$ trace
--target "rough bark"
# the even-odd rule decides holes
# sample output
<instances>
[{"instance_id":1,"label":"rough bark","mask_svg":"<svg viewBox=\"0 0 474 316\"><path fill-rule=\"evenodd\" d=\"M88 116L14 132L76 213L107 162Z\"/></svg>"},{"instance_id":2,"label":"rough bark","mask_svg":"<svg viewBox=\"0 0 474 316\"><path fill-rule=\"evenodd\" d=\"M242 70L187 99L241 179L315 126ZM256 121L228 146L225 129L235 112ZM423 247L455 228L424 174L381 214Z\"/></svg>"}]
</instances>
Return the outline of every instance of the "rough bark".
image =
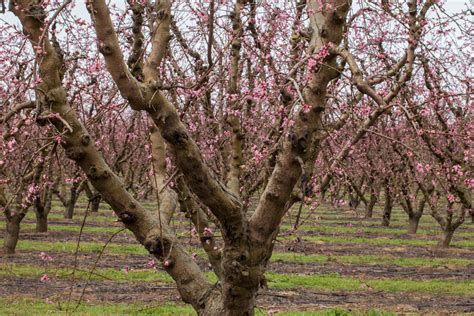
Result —
<instances>
[{"instance_id":1,"label":"rough bark","mask_svg":"<svg viewBox=\"0 0 474 316\"><path fill-rule=\"evenodd\" d=\"M255 256L266 256L269 245L275 236L277 229L286 210L285 206L289 199L295 185L301 176L304 163L309 157L309 149L312 145L313 135L317 130L323 130L322 121L322 114L325 108L327 87L330 82L339 76L335 55L329 55L316 73L313 74L308 86L304 91L305 102L311 106L310 112L300 112L293 128L283 143L283 147L271 176L261 197L256 210L250 220L252 232L252 238L258 246ZM333 12L322 12L316 7L311 7L315 13L311 17L311 25L314 30L311 42L311 49L310 54L316 53L327 43L338 45L342 40L345 17L350 4L346 1L336 1L332 2ZM317 2L308 2L308 6L318 6ZM316 30L331 30L330 32L320 31Z\"/></svg>"},{"instance_id":2,"label":"rough bark","mask_svg":"<svg viewBox=\"0 0 474 316\"><path fill-rule=\"evenodd\" d=\"M149 252L161 260L165 259L169 261L165 269L173 278L184 301L190 303L198 311L201 307L202 293L211 286L198 267L169 231L158 229L159 225L149 212L125 190L122 182L111 170L95 146L93 141L84 126L78 119L75 111L67 104L66 93L61 84L61 61L47 36L43 36L44 21L39 20L28 14L24 9L35 5L34 1L21 0L11 9L20 20L25 34L29 39L32 45L37 45L42 38L41 44L45 53L41 56L37 56L38 67L42 82L39 87L43 92L38 94L38 100L54 113L62 119L56 119L50 118L50 121L62 135L61 145L70 159L74 160L79 167L85 172L92 184L100 193L128 229L133 232L138 241L146 247ZM107 27L97 29L105 32L106 38L101 44L101 50L110 56L118 46L111 47L107 46L114 39L115 33L110 34L111 21L104 1L91 1L100 7L93 9L94 15L93 20L105 22ZM132 92L139 86L130 83L127 77L121 77L121 71L112 73L121 78L119 82L121 87L127 91L123 95L131 102L135 100L140 101ZM105 11L108 15L101 17L100 13ZM123 56L121 55L118 63L123 63Z\"/></svg>"},{"instance_id":3,"label":"rough bark","mask_svg":"<svg viewBox=\"0 0 474 316\"><path fill-rule=\"evenodd\" d=\"M447 229L443 231L443 235L441 240L438 243L438 247L445 248L449 247L450 244L454 235L455 229L451 228L452 229Z\"/></svg>"},{"instance_id":4,"label":"rough bark","mask_svg":"<svg viewBox=\"0 0 474 316\"><path fill-rule=\"evenodd\" d=\"M47 214L36 212L36 232L42 233L46 233L48 230L48 221Z\"/></svg>"},{"instance_id":5,"label":"rough bark","mask_svg":"<svg viewBox=\"0 0 474 316\"><path fill-rule=\"evenodd\" d=\"M421 216L411 216L409 217L408 234L416 234L418 227Z\"/></svg>"},{"instance_id":6,"label":"rough bark","mask_svg":"<svg viewBox=\"0 0 474 316\"><path fill-rule=\"evenodd\" d=\"M323 64L313 71L311 80L304 93L306 103L310 105L310 111L300 111L293 126L283 144L281 153L256 210L249 223L243 212L242 205L234 191L221 183L202 159L199 149L182 122L174 106L159 89L159 66L166 52L171 16L171 1L157 1L155 10L159 13L156 18L157 29L153 31L151 52L144 65L144 82L138 82L126 66L106 3L102 0L91 0L87 4L97 34L99 49L104 57L107 68L123 96L134 110L146 110L166 142L166 148L190 190L209 210L219 223L224 243L221 260L221 279L212 287L169 228L164 218L157 219L126 191L121 181L105 162L85 128L78 120L74 111L66 104L66 93L61 84L60 75L61 63L46 35L43 40L45 55L36 57L43 83L39 86L43 92L38 99L62 119L51 119L57 130L63 134L63 146L68 157L76 162L87 175L91 182L125 225L150 252L163 261L165 270L172 276L184 301L190 303L200 315L253 315L258 288L262 281L266 263L273 248L272 241L278 232L278 227L287 209L288 201L296 183L304 172L304 164L313 157L310 150L314 142L313 134L323 130L322 117L326 101L326 91L329 83L340 75L336 56L331 54L323 60ZM333 0L329 9L320 10L316 1L307 3L315 12L310 18L314 30L310 54L318 53L325 44L339 45L343 37L345 20L350 4L345 0ZM44 24L24 12L22 8L31 5L31 1L23 0L14 9L33 45L38 45Z\"/></svg>"},{"instance_id":7,"label":"rough bark","mask_svg":"<svg viewBox=\"0 0 474 316\"><path fill-rule=\"evenodd\" d=\"M373 214L373 210L377 202L378 198L376 194L372 192L371 192L369 201L368 202L366 205L365 212L365 217L368 218L372 218Z\"/></svg>"},{"instance_id":8,"label":"rough bark","mask_svg":"<svg viewBox=\"0 0 474 316\"><path fill-rule=\"evenodd\" d=\"M20 228L20 224L22 220L25 216L28 208L22 209L17 209L15 213L11 211L11 204L7 197L5 188L3 184L0 184L0 206L3 210L5 216L6 222L6 229L5 231L3 248L5 254L14 254L19 237ZM17 197L18 201L20 199Z\"/></svg>"},{"instance_id":9,"label":"rough bark","mask_svg":"<svg viewBox=\"0 0 474 316\"><path fill-rule=\"evenodd\" d=\"M14 254L19 237L20 227L20 223L24 216L24 214L18 214L6 220L6 229L4 243L4 250L5 254Z\"/></svg>"},{"instance_id":10,"label":"rough bark","mask_svg":"<svg viewBox=\"0 0 474 316\"><path fill-rule=\"evenodd\" d=\"M227 122L232 135L230 143L229 171L227 175L227 185L231 192L240 198L240 184L241 166L243 162L243 148L244 136L241 130L240 114L241 106L238 97L238 89L240 73L239 68L240 55L242 30L241 11L243 7L243 1L237 0L235 4L234 10L231 16L232 20L233 36L231 47L231 63L229 87L229 93L235 100L231 101L229 106L232 114L228 115Z\"/></svg>"},{"instance_id":11,"label":"rough bark","mask_svg":"<svg viewBox=\"0 0 474 316\"><path fill-rule=\"evenodd\" d=\"M95 189L90 187L88 183L85 183L84 188L90 204L89 205L89 210L94 213L98 212L102 198L101 194L96 190Z\"/></svg>"},{"instance_id":12,"label":"rough bark","mask_svg":"<svg viewBox=\"0 0 474 316\"><path fill-rule=\"evenodd\" d=\"M64 215L65 218L68 219L72 219L74 215L75 205L76 205L77 197L76 190L71 189L71 193L70 198L67 202L66 205L66 209Z\"/></svg>"}]
</instances>

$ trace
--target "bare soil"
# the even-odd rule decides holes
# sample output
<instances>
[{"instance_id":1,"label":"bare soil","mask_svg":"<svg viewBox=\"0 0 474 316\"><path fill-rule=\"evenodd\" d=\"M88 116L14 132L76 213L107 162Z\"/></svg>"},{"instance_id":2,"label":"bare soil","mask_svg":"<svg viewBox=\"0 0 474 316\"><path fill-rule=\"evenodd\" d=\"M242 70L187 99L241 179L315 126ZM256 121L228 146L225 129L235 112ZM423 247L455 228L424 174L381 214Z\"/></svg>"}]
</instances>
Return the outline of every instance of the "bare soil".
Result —
<instances>
[{"instance_id":1,"label":"bare soil","mask_svg":"<svg viewBox=\"0 0 474 316\"><path fill-rule=\"evenodd\" d=\"M474 273L474 249L465 247L452 247L448 249L441 249L431 246L412 246L368 245L353 243L306 242L300 238L307 236L324 236L378 238L393 238L389 227L386 233L327 233L315 231L302 231L289 240L278 240L275 245L275 251L284 252L291 251L297 254L321 254L327 256L356 255L389 256L400 258L456 258L473 260L473 264L466 267L457 267L453 265L412 267L378 264L374 265L354 264L344 264L329 260L323 263L306 263L275 261L270 263L268 270L276 273L295 274L320 274L337 273L341 276L362 279L396 279L403 278L417 280L441 279L446 280L472 280ZM313 310L334 307L353 309L370 309L374 308L399 313L474 313L474 293L471 297L465 296L429 295L418 293L397 293L376 291L367 286L353 292L318 291L304 288L288 289L262 289L257 300L260 307L270 311L289 310ZM73 301L83 295L82 300L91 303L105 302L110 303L118 303L181 302L175 285L156 282L115 282L110 280L90 281L67 279L55 279L54 282L44 283L37 278L26 278L11 274L0 278L0 297L27 297L67 301L70 293ZM40 251L28 250L20 250L15 256L1 256L0 264L11 263L33 265L42 269L69 268L76 266L81 270L90 271L99 253L78 252L77 256L73 253L48 251L48 255L53 256L53 262L47 263L41 258ZM111 268L119 270L126 266L135 269L144 269L151 258L147 255L115 254L105 251L96 268ZM73 232L53 231L46 233L36 233L30 230L22 230L20 239L47 242L77 242L78 234ZM80 242L94 242L103 246L112 233L82 233ZM376 227L375 220L362 221L349 212L343 219L360 228L369 227ZM124 232L117 235L113 240L114 244L124 245L137 244L133 236ZM78 215L73 221L65 219L50 220L49 225L72 225L80 227L82 220ZM87 227L112 227L121 228L120 223L88 220ZM397 235L397 239L433 240L433 236L421 236ZM197 241L182 237L181 242L198 247ZM204 271L210 271L207 263L202 259L197 260ZM470 224L463 228L464 232L474 232L474 226ZM344 224L329 223L324 226L342 227ZM108 216L112 217L109 211L105 211ZM34 223L30 220L23 222Z\"/></svg>"}]
</instances>

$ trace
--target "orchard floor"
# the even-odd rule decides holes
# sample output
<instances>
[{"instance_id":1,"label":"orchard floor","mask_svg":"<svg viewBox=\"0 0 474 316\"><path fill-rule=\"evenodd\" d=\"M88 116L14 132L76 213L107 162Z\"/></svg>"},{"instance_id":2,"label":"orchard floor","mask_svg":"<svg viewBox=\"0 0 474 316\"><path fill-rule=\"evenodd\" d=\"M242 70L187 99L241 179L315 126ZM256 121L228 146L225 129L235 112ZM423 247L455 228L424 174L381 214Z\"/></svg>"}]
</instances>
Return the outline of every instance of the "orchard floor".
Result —
<instances>
[{"instance_id":1,"label":"orchard floor","mask_svg":"<svg viewBox=\"0 0 474 316\"><path fill-rule=\"evenodd\" d=\"M440 228L428 214L422 218L418 234L414 236L406 234L406 215L399 209L394 210L390 227L382 227L380 210L376 210L373 219L365 219L354 211L319 207L314 214L307 212L303 214L304 223L297 231L291 230L296 210L286 218L266 275L268 288L261 290L258 299L258 313L264 315L322 315L439 314L474 314L474 225L468 220L459 228L449 249L439 249L435 247L440 235ZM62 206L56 201L50 216L48 233L34 233L34 214L30 212L24 220L16 256L0 256L0 315L33 315L56 314L101 315L123 314L176 315L194 315L191 309L180 301L177 290L169 276L159 267L153 268L150 256L116 220L106 205L102 205L99 213L88 214L80 234L86 206L83 201L78 205L74 220L62 219ZM215 280L204 259L204 253L198 248L198 240L189 235L189 224L181 214L177 214L174 226L183 243L197 255L196 259L210 280ZM0 221L0 231L3 237L6 225ZM152 212L153 205L147 204Z\"/></svg>"}]
</instances>

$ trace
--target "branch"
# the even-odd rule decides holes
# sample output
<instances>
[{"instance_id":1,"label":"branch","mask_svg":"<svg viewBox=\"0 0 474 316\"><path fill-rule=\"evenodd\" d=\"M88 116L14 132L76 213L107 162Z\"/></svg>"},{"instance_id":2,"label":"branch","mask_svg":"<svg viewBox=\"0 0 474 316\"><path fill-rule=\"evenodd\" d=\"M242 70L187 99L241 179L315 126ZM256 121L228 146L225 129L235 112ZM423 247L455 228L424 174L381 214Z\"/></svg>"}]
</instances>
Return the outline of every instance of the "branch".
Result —
<instances>
[{"instance_id":1,"label":"branch","mask_svg":"<svg viewBox=\"0 0 474 316\"><path fill-rule=\"evenodd\" d=\"M166 270L176 282L184 301L191 303L197 310L203 292L211 285L205 278L197 265L169 231L159 231L157 222L147 210L125 190L122 182L112 171L96 148L93 140L79 120L75 112L67 103L65 89L61 86L60 74L61 64L47 37L44 41L45 54L36 55L42 81L40 87L45 93L48 99L51 111L58 114L72 127L73 131L64 133L61 145L64 149L67 157L73 160L86 174L93 186L100 192L104 199L112 208L127 228L133 232L138 241L144 245L151 254L160 259L168 258L164 265ZM28 35L32 46L36 45L42 33L44 26L42 21L29 14L24 9L35 5L35 1L22 0L17 2L13 9L16 16L20 19L24 33ZM102 16L99 23L105 23L104 27L111 25L110 17ZM62 121L52 121L56 128L61 129ZM95 21L100 20L95 15ZM99 3L105 6L104 2ZM103 32L103 28L98 31Z\"/></svg>"},{"instance_id":2,"label":"branch","mask_svg":"<svg viewBox=\"0 0 474 316\"><path fill-rule=\"evenodd\" d=\"M98 48L104 57L106 64L108 70L118 87L123 98L129 101L132 107L137 110L142 109L146 106L145 100L139 83L130 72L125 62L111 18L109 10L104 0L89 0L87 3L87 8L89 12L97 34L98 40Z\"/></svg>"},{"instance_id":3,"label":"branch","mask_svg":"<svg viewBox=\"0 0 474 316\"><path fill-rule=\"evenodd\" d=\"M171 1L167 0L156 1L156 6L155 8L157 16L155 23L156 27L152 34L152 50L145 63L144 72L145 79L147 82L158 81L159 75L159 68L167 50L168 42L170 38L169 29L170 31L171 15Z\"/></svg>"},{"instance_id":4,"label":"branch","mask_svg":"<svg viewBox=\"0 0 474 316\"><path fill-rule=\"evenodd\" d=\"M240 79L239 63L240 61L241 39L243 32L241 17L241 11L243 7L243 4L241 0L237 0L235 3L234 10L231 16L232 20L233 37L231 44L231 53L230 76L228 92L235 100L230 102L229 107L232 111L236 111L239 113L241 108L239 100L237 97L238 93L238 87ZM241 130L241 125L240 114L236 114L232 113L227 118L227 122L229 125L232 137L230 143L230 154L229 171L227 177L227 185L234 194L240 198L240 184L241 168L243 157L243 148L244 136Z\"/></svg>"},{"instance_id":5,"label":"branch","mask_svg":"<svg viewBox=\"0 0 474 316\"><path fill-rule=\"evenodd\" d=\"M25 109L34 109L36 106L36 101L26 101L16 106L9 112L2 117L0 117L0 124L4 124L10 120L15 114Z\"/></svg>"},{"instance_id":6,"label":"branch","mask_svg":"<svg viewBox=\"0 0 474 316\"><path fill-rule=\"evenodd\" d=\"M250 220L251 238L260 247L255 247L255 258L265 258L272 247L271 242L276 235L282 218L287 210L286 205L296 184L303 172L301 162L311 161L315 154L311 149L314 144L313 134L318 130L323 130L322 117L326 101L326 93L329 83L339 76L335 55L328 55L323 59L323 63L317 70L313 70L310 81L304 92L305 101L310 107L309 111L301 110L293 126L283 144L283 148L278 158L277 163L262 195L255 211ZM318 5L318 1L311 1L307 4L317 13L310 16L313 33L311 41L310 54L314 52L320 52L324 45L330 45L337 46L342 41L346 16L350 6L349 2L345 0L332 0L327 4L333 8L322 13L321 8L313 7Z\"/></svg>"}]
</instances>

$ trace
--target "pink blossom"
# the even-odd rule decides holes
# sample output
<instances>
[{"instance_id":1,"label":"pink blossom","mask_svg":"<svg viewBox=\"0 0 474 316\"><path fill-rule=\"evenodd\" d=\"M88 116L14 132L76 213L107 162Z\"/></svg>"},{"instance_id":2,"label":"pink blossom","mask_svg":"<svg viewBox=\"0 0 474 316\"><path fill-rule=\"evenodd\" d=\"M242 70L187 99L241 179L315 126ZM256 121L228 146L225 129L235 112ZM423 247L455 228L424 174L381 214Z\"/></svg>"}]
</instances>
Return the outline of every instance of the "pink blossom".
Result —
<instances>
[{"instance_id":1,"label":"pink blossom","mask_svg":"<svg viewBox=\"0 0 474 316\"><path fill-rule=\"evenodd\" d=\"M46 274L44 274L40 279L41 282L46 283L50 281L51 280L50 277Z\"/></svg>"},{"instance_id":2,"label":"pink blossom","mask_svg":"<svg viewBox=\"0 0 474 316\"><path fill-rule=\"evenodd\" d=\"M211 228L205 227L203 233L204 236L209 237L213 236L213 232Z\"/></svg>"},{"instance_id":3,"label":"pink blossom","mask_svg":"<svg viewBox=\"0 0 474 316\"><path fill-rule=\"evenodd\" d=\"M156 264L155 260L151 259L146 263L146 267L152 269L156 268Z\"/></svg>"},{"instance_id":4,"label":"pink blossom","mask_svg":"<svg viewBox=\"0 0 474 316\"><path fill-rule=\"evenodd\" d=\"M450 193L447 195L447 198L450 203L454 203L456 199L454 195Z\"/></svg>"},{"instance_id":5,"label":"pink blossom","mask_svg":"<svg viewBox=\"0 0 474 316\"><path fill-rule=\"evenodd\" d=\"M54 261L53 260L53 258L49 255L44 252L41 252L40 255L41 260L48 262Z\"/></svg>"}]
</instances>

